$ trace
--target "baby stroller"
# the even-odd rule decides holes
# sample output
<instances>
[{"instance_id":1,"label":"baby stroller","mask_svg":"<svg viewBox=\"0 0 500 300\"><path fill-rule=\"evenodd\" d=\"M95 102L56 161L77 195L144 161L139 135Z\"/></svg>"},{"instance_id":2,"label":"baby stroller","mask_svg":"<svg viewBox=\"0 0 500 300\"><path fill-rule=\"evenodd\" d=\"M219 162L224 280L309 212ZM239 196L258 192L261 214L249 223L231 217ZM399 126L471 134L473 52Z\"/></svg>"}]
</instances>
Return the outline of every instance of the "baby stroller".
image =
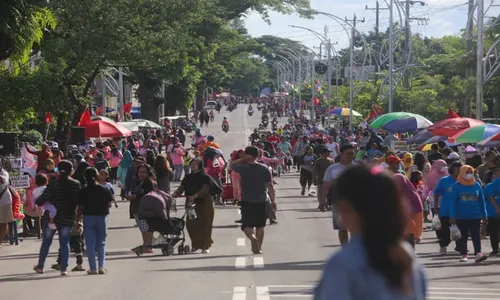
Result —
<instances>
[{"instance_id":1,"label":"baby stroller","mask_svg":"<svg viewBox=\"0 0 500 300\"><path fill-rule=\"evenodd\" d=\"M151 246L145 246L141 245L134 248L132 250L137 256L141 256L144 252L145 249L161 249L161 253L165 256L169 256L174 254L174 250L177 249L178 254L185 254L190 253L190 247L185 244L185 235L184 231L185 225L185 219L187 215L195 217L194 209L195 205L194 204L188 207L181 218L170 218L165 200L163 199L166 194L162 195L157 192L152 192L142 198L139 210L139 215L146 220L149 228L149 231L153 233L153 240Z\"/></svg>"}]
</instances>

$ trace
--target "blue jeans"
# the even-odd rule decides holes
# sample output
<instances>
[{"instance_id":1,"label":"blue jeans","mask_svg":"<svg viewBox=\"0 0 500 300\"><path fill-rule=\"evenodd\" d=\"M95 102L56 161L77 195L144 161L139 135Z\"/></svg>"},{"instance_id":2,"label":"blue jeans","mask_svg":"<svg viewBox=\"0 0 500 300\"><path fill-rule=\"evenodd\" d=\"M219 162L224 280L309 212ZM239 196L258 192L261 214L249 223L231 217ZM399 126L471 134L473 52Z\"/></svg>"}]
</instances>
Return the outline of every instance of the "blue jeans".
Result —
<instances>
[{"instance_id":1,"label":"blue jeans","mask_svg":"<svg viewBox=\"0 0 500 300\"><path fill-rule=\"evenodd\" d=\"M60 264L60 268L61 272L65 272L68 266L69 262L70 247L69 243L70 239L70 235L72 228L71 226L60 226L58 225L56 230L51 230L49 227L45 227L43 231L41 248L40 248L38 264L37 265L38 268L43 269L45 261L48 255L49 251L51 245L56 231L58 231L59 235L59 248L61 257Z\"/></svg>"},{"instance_id":2,"label":"blue jeans","mask_svg":"<svg viewBox=\"0 0 500 300\"><path fill-rule=\"evenodd\" d=\"M97 251L97 255L98 265L99 269L104 268L106 251L105 248L105 244L107 232L108 222L108 216L103 216L83 215L84 236L86 245L87 255L89 263L89 269L92 271L96 271L96 249Z\"/></svg>"},{"instance_id":3,"label":"blue jeans","mask_svg":"<svg viewBox=\"0 0 500 300\"><path fill-rule=\"evenodd\" d=\"M178 181L179 180L181 179L183 170L184 170L184 166L182 165L174 165L174 180Z\"/></svg>"},{"instance_id":4,"label":"blue jeans","mask_svg":"<svg viewBox=\"0 0 500 300\"><path fill-rule=\"evenodd\" d=\"M190 174L190 167L191 166L187 165L182 166L184 167L184 174L185 176L189 174Z\"/></svg>"}]
</instances>

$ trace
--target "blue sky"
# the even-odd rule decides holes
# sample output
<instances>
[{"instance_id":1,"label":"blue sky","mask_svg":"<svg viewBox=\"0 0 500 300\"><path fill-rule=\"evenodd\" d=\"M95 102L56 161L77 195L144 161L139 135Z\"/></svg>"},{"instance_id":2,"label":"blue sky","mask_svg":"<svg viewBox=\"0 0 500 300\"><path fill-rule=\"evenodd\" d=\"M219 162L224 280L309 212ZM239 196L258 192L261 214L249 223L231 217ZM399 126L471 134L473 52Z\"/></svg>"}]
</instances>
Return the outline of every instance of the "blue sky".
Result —
<instances>
[{"instance_id":1,"label":"blue sky","mask_svg":"<svg viewBox=\"0 0 500 300\"><path fill-rule=\"evenodd\" d=\"M283 15L271 12L271 25L266 24L258 14L250 14L245 21L249 33L254 37L265 35L273 35L300 41L305 45L310 47L319 45L319 41L315 36L304 30L289 27L288 25L294 25L306 27L322 32L325 25L329 27L329 36L333 42L337 42L340 48L348 46L347 35L340 26L328 17L318 16L313 20L302 19L295 15ZM419 25L416 21L412 22L412 32L431 37L439 37L444 35L459 34L460 30L465 27L467 16L467 0L426 0L427 6L414 5L411 10L411 17L426 18L430 19L428 25ZM376 0L309 0L313 9L352 19L355 13L359 19L365 18L365 23L358 23L358 30L363 31L373 30L375 23L375 11L365 10L366 4L371 8L375 8ZM381 31L386 29L389 23L389 10L382 10L380 16L380 27ZM486 16L498 16L500 12L500 7L490 7ZM380 7L388 8L384 0L379 0ZM484 0L487 8L491 2L500 2L497 0ZM395 21L400 19L395 9Z\"/></svg>"}]
</instances>

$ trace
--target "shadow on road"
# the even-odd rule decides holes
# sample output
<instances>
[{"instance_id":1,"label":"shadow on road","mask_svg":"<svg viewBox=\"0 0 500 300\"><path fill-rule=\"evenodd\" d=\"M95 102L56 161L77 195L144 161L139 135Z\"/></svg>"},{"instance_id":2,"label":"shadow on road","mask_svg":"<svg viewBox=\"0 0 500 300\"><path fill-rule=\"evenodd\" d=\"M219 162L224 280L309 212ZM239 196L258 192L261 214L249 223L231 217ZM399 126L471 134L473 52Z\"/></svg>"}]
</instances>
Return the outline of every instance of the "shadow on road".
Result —
<instances>
[{"instance_id":1,"label":"shadow on road","mask_svg":"<svg viewBox=\"0 0 500 300\"><path fill-rule=\"evenodd\" d=\"M236 268L233 266L210 266L187 268L175 268L154 270L152 271L159 272L186 272L201 271L222 272L247 271L251 269L258 271L299 271L303 270L310 271L318 271L323 270L324 265L324 261L306 261L302 262L296 262L274 263L266 263L264 268L260 269L248 268Z\"/></svg>"}]
</instances>

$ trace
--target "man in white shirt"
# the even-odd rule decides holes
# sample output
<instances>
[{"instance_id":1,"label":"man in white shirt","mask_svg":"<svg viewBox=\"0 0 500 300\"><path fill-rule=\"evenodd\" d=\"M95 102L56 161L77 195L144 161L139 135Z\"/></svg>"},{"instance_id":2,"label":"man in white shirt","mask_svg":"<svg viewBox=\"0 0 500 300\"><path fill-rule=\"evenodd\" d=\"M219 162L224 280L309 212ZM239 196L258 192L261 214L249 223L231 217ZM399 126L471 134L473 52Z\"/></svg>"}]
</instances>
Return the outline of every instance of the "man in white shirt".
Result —
<instances>
[{"instance_id":1,"label":"man in white shirt","mask_svg":"<svg viewBox=\"0 0 500 300\"><path fill-rule=\"evenodd\" d=\"M352 165L354 157L354 147L351 143L340 146L340 162L330 166L326 171L323 180L323 184L320 205L320 209L324 212L328 205L331 204L332 213L334 229L338 230L339 238L341 245L345 245L348 241L348 232L345 228L340 218L336 204L337 200L335 194L335 183L338 178L346 168Z\"/></svg>"}]
</instances>

